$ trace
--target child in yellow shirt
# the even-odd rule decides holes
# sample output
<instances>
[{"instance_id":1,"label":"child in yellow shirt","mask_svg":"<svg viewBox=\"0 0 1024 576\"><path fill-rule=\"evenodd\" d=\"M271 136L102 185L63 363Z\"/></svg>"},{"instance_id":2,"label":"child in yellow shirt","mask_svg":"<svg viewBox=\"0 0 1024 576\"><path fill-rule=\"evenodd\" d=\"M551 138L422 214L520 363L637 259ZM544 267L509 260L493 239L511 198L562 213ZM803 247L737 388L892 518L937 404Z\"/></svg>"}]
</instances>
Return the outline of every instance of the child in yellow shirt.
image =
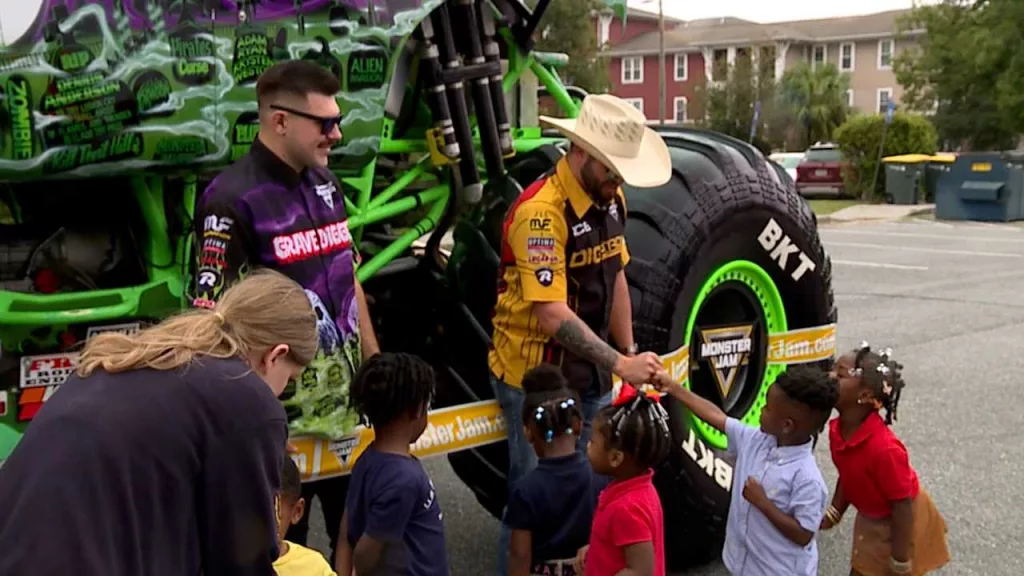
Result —
<instances>
[{"instance_id":1,"label":"child in yellow shirt","mask_svg":"<svg viewBox=\"0 0 1024 576\"><path fill-rule=\"evenodd\" d=\"M276 501L277 517L277 534L279 555L273 566L278 576L337 576L322 554L316 551L295 543L284 540L288 528L302 519L306 502L301 495L301 481L299 472L294 462L290 457L285 457L282 473L282 487Z\"/></svg>"}]
</instances>

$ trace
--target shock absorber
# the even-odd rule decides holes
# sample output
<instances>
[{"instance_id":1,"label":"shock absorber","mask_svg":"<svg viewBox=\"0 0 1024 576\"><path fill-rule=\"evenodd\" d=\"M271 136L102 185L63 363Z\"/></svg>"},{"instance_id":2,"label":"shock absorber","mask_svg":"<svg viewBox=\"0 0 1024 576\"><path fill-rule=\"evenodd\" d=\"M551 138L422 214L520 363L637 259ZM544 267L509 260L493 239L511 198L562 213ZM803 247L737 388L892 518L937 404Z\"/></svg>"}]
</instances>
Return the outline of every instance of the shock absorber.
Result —
<instances>
[{"instance_id":1,"label":"shock absorber","mask_svg":"<svg viewBox=\"0 0 1024 576\"><path fill-rule=\"evenodd\" d=\"M489 179L494 180L501 178L504 174L503 152L500 146L494 106L490 86L491 80L486 74L474 74L471 80L472 94L478 129L480 134L481 146ZM467 55L470 66L479 67L486 62L477 15L476 0L455 0L455 4L461 12L465 32ZM480 11L485 12L489 9L485 7Z\"/></svg>"},{"instance_id":2,"label":"shock absorber","mask_svg":"<svg viewBox=\"0 0 1024 576\"><path fill-rule=\"evenodd\" d=\"M503 90L503 78L500 72L500 49L498 44L495 40L497 33L494 15L486 3L480 7L480 16L482 32L484 37L484 54L487 62L498 62L499 72L489 78L489 87L498 136L499 145L502 155L506 157L513 153L513 144L511 136L511 126L508 116Z\"/></svg>"},{"instance_id":3,"label":"shock absorber","mask_svg":"<svg viewBox=\"0 0 1024 576\"><path fill-rule=\"evenodd\" d=\"M439 52L438 47L434 42L434 31L431 19L427 18L422 21L421 26L423 41L420 70L426 74L426 87L428 105L434 120L435 125L443 139L442 153L448 158L453 160L459 157L460 151L447 98L442 65L439 60Z\"/></svg>"},{"instance_id":4,"label":"shock absorber","mask_svg":"<svg viewBox=\"0 0 1024 576\"><path fill-rule=\"evenodd\" d=\"M476 162L468 113L462 80L457 79L446 85L449 105L455 134L460 150L460 172L462 179L463 200L470 204L477 204L482 196L483 188ZM454 71L461 68L455 46L447 3L440 4L430 15L436 35L440 41L437 45L446 71Z\"/></svg>"}]
</instances>

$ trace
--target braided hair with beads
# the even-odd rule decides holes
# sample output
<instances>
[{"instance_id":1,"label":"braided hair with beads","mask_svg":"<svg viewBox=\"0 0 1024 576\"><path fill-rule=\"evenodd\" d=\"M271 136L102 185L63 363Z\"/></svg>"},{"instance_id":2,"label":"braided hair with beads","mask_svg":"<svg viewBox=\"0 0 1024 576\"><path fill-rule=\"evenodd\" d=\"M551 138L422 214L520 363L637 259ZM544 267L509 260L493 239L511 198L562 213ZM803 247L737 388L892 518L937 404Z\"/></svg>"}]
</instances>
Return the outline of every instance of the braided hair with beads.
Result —
<instances>
[{"instance_id":1,"label":"braided hair with beads","mask_svg":"<svg viewBox=\"0 0 1024 576\"><path fill-rule=\"evenodd\" d=\"M608 443L609 448L619 450L633 457L640 467L655 467L668 456L671 446L671 434L668 422L668 415L657 396L632 391L633 396L620 397L611 405L604 408L599 412L594 424ZM629 385L623 384L624 388Z\"/></svg>"},{"instance_id":2,"label":"braided hair with beads","mask_svg":"<svg viewBox=\"0 0 1024 576\"><path fill-rule=\"evenodd\" d=\"M545 442L550 443L558 436L574 434L574 426L583 421L579 396L568 387L567 381L559 368L551 364L543 363L531 369L525 373L521 384L525 394L522 418L525 426L534 428Z\"/></svg>"},{"instance_id":3,"label":"braided hair with beads","mask_svg":"<svg viewBox=\"0 0 1024 576\"><path fill-rule=\"evenodd\" d=\"M898 405L902 391L905 386L902 374L903 365L892 358L892 348L887 348L879 352L874 352L867 342L863 342L855 351L854 366L850 374L860 377L862 381L871 391L874 396L876 404L876 409L886 409L885 422L888 426L898 419L897 415Z\"/></svg>"},{"instance_id":4,"label":"braided hair with beads","mask_svg":"<svg viewBox=\"0 0 1024 576\"><path fill-rule=\"evenodd\" d=\"M357 412L364 424L374 427L386 426L404 414L413 414L421 409L428 408L433 399L436 377L433 368L425 361L417 356L405 353L385 353L376 354L362 363L353 380L350 391L349 407Z\"/></svg>"}]
</instances>

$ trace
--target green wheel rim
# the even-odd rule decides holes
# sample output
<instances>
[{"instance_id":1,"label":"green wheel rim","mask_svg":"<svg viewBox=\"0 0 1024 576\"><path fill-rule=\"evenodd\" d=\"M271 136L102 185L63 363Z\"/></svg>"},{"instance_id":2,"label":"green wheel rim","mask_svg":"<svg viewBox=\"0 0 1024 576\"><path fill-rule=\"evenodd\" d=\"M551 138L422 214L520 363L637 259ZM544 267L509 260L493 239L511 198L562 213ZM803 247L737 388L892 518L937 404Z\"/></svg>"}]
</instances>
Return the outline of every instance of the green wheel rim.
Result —
<instances>
[{"instance_id":1,"label":"green wheel rim","mask_svg":"<svg viewBox=\"0 0 1024 576\"><path fill-rule=\"evenodd\" d=\"M772 334L786 332L788 328L783 300L773 280L765 270L753 262L745 260L736 260L728 263L715 270L702 286L692 307L688 318L684 342L691 343L697 316L705 301L714 289L727 282L738 282L750 289L762 309L769 339ZM785 365L766 364L764 374L754 402L742 419L745 424L758 427L767 391L778 375L785 369ZM727 439L726 435L690 413L691 421L702 438L716 449L723 450L727 448ZM682 384L689 387L689 379Z\"/></svg>"}]
</instances>

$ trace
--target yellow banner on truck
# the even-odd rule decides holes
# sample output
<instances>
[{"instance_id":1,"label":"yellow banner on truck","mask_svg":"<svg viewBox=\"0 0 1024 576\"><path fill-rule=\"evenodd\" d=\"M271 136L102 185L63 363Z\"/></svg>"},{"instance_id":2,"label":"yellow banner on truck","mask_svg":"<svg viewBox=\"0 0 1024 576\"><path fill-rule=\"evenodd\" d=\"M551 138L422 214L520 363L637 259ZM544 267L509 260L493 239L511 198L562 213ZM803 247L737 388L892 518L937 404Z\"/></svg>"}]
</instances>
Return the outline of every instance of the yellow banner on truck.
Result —
<instances>
[{"instance_id":1,"label":"yellow banner on truck","mask_svg":"<svg viewBox=\"0 0 1024 576\"><path fill-rule=\"evenodd\" d=\"M434 410L429 413L427 428L419 440L411 446L411 452L418 457L425 458L477 447L505 440L508 425L496 400L486 400ZM292 454L304 481L350 474L357 459L373 440L373 430L359 425L351 434L336 440L308 437L297 437L290 440L296 451ZM836 350L836 324L770 334L767 352L768 362L772 364L797 364L814 362L834 357ZM687 379L691 361L687 345L661 356L663 364L675 380L681 382ZM616 391L621 383L617 377L614 383Z\"/></svg>"}]
</instances>

